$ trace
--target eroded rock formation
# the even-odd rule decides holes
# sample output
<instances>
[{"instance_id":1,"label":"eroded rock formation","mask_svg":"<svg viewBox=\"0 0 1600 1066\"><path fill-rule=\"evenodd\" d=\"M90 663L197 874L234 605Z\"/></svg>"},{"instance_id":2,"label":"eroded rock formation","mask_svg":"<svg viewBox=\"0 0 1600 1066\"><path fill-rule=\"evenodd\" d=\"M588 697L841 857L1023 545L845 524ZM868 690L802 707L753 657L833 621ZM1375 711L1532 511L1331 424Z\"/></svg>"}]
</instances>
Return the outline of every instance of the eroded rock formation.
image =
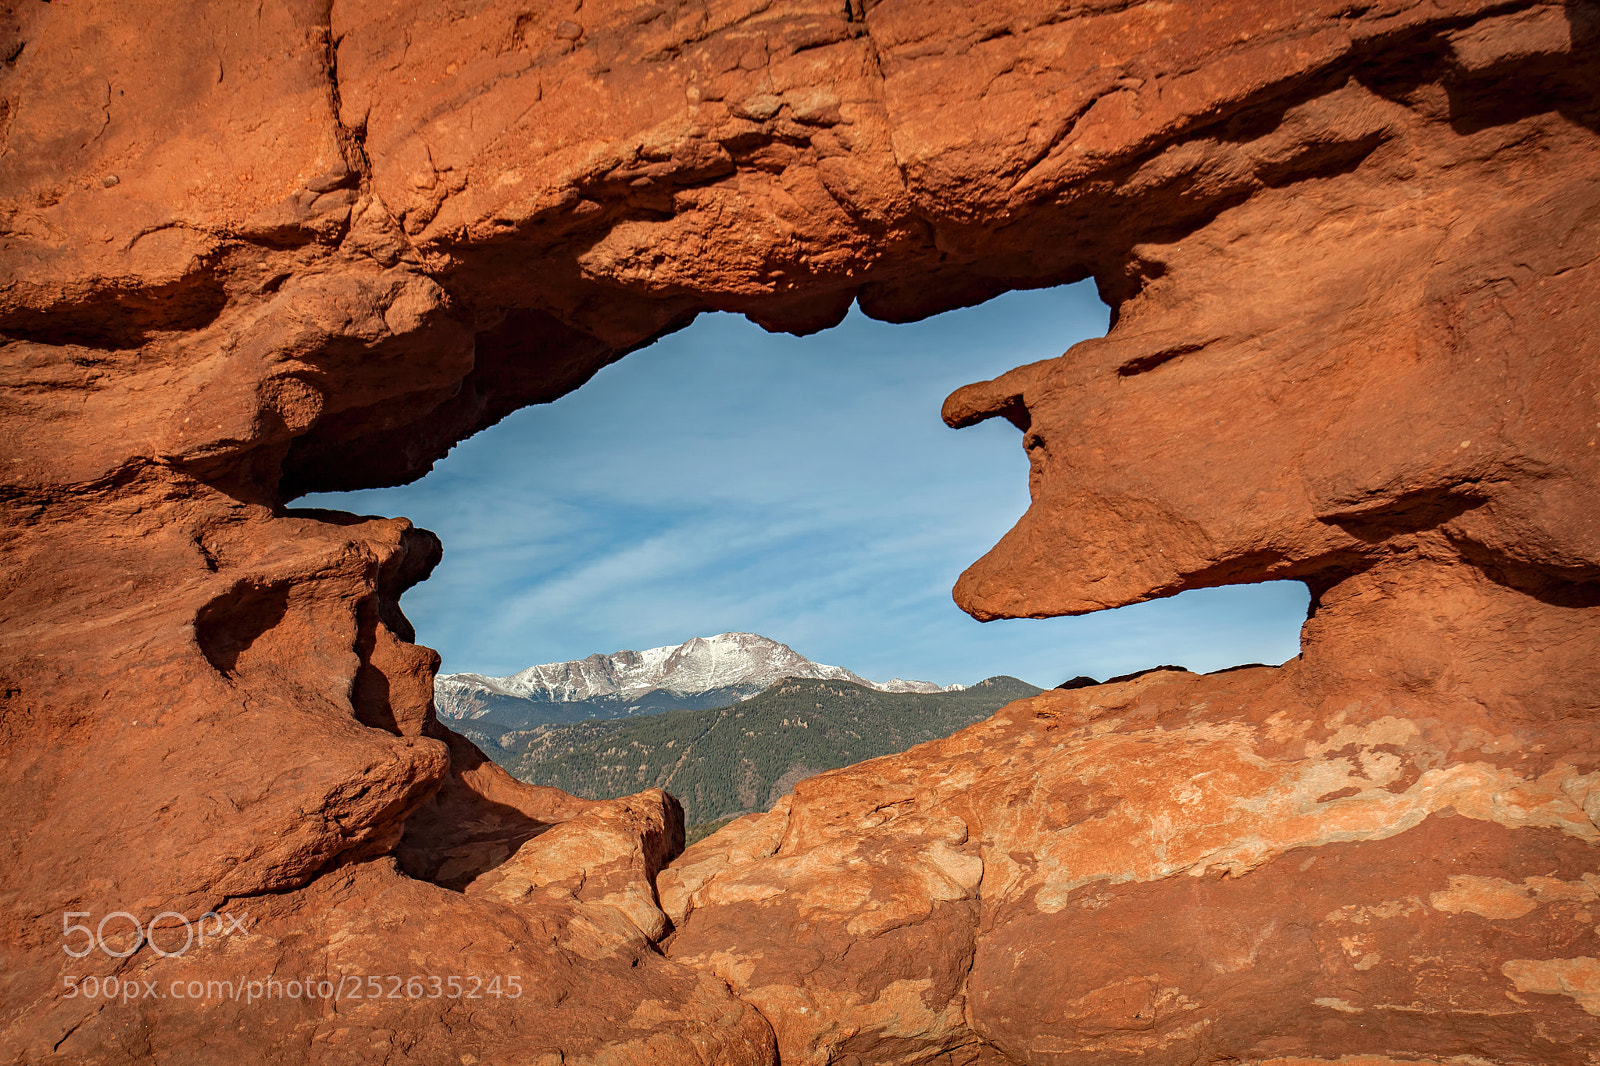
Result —
<instances>
[{"instance_id":1,"label":"eroded rock formation","mask_svg":"<svg viewBox=\"0 0 1600 1066\"><path fill-rule=\"evenodd\" d=\"M1600 212L1595 5L1589 3L1137 4L834 0L401 4L270 0L258 7L22 2L0 17L0 331L4 336L0 474L0 735L5 803L0 1048L15 1062L1051 1063L1596 1062L1600 1047L1595 717L1600 708L1600 522L1595 511ZM1032 459L1033 507L957 585L957 601L980 617L1087 612L1203 585L1291 577L1314 590L1303 655L1288 666L1199 678L1174 671L1027 700L950 740L804 783L790 806L730 827L675 862L682 816L663 793L594 805L511 781L433 717L434 668L396 604L438 559L438 541L404 522L292 509L304 492L408 481L468 433L578 386L600 367L708 308L741 311L772 329L819 330L852 304L892 321L1092 275L1116 314L1108 337L952 396L947 420L1011 419ZM410 995L411 975L521 975L520 995ZM341 996L172 995L177 986L315 979ZM82 958L83 932L115 912L168 922L153 944L116 917ZM207 940L180 952L175 920L210 914ZM82 980L115 976L134 998L81 995Z\"/></svg>"}]
</instances>

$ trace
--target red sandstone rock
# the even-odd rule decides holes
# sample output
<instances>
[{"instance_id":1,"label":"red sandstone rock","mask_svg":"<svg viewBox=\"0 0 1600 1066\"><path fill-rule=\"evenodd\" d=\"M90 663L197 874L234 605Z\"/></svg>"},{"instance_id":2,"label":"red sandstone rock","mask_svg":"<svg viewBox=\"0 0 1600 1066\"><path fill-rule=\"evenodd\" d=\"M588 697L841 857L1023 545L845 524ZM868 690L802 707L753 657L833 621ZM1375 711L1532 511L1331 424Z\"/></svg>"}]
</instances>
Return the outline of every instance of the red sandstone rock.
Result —
<instances>
[{"instance_id":1,"label":"red sandstone rock","mask_svg":"<svg viewBox=\"0 0 1600 1066\"><path fill-rule=\"evenodd\" d=\"M1595 1050L1593 722L1597 708L1596 329L1596 15L1586 3L958 5L944 0L413 5L318 0L260 7L28 2L0 17L0 736L6 816L0 902L0 1048L12 1062L564 1061L569 1063L966 1062L1592 1062ZM397 598L437 560L438 542L405 522L286 509L305 491L405 482L475 429L576 387L609 360L712 307L799 332L834 324L851 304L892 321L1090 275L1116 311L1111 335L950 398L953 425L1002 414L1023 428L1035 502L1017 529L960 580L957 599L979 617L1084 612L1205 585L1293 576L1313 586L1315 613L1291 667L1199 678L1173 673L1037 698L941 744L804 783L790 808L728 827L657 878L667 933L649 889L682 828L659 795L596 806L512 782L432 717L433 653L416 645ZM94 1002L66 995L65 976L171 981L517 972L523 998ZM62 914L249 912L251 921L180 957L63 954Z\"/></svg>"},{"instance_id":2,"label":"red sandstone rock","mask_svg":"<svg viewBox=\"0 0 1600 1066\"><path fill-rule=\"evenodd\" d=\"M1595 931L1600 792L1593 739L1580 723L1510 723L1482 710L1445 717L1426 701L1351 685L1348 702L1307 705L1324 694L1298 663L1204 677L1165 671L1120 684L1039 695L947 740L804 781L786 807L700 842L660 879L662 900L678 927L669 954L715 973L775 1022L782 1062L916 1062L938 1053L975 1055L985 1043L1021 1063L1260 1061L1311 1049L1321 1062L1351 1055L1478 1057L1495 1062L1588 1063L1600 1036L1589 978Z\"/></svg>"}]
</instances>

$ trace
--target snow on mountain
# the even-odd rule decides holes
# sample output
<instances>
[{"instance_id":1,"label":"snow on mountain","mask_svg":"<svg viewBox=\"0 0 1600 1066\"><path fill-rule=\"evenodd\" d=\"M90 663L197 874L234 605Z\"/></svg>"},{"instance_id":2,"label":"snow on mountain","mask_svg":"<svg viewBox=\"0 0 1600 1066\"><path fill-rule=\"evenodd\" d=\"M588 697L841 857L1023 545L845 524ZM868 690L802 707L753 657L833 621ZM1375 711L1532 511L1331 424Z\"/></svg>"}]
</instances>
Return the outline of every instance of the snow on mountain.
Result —
<instances>
[{"instance_id":1,"label":"snow on mountain","mask_svg":"<svg viewBox=\"0 0 1600 1066\"><path fill-rule=\"evenodd\" d=\"M609 717L684 707L714 699L720 705L752 697L785 677L848 681L885 692L937 692L962 690L964 685L942 687L930 682L898 679L883 683L868 680L844 668L815 663L783 644L754 633L728 633L694 638L680 645L591 656L580 660L532 666L506 678L466 673L439 675L435 681L435 701L441 717L457 719L548 717L552 720L569 720L571 712L540 716L532 705L583 704L587 712L578 717Z\"/></svg>"}]
</instances>

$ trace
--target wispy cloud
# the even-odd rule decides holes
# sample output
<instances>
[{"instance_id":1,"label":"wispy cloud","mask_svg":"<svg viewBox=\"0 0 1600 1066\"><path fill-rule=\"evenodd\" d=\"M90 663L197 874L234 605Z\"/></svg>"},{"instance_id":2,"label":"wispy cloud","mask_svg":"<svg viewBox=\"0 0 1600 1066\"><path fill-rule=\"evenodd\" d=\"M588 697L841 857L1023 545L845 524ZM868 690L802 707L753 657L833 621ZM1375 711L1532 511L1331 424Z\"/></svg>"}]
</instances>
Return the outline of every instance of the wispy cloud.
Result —
<instances>
[{"instance_id":1,"label":"wispy cloud","mask_svg":"<svg viewBox=\"0 0 1600 1066\"><path fill-rule=\"evenodd\" d=\"M441 650L447 670L503 674L537 663L662 644L729 629L762 632L810 656L875 677L897 675L966 683L1000 672L1048 685L1080 672L1102 677L1168 661L1208 670L1245 661L1280 661L1295 654L1306 595L1298 584L1211 590L1083 618L977 624L954 607L948 592L960 570L989 548L1026 508L1026 463L1016 430L998 421L953 434L937 418L944 395L956 387L1062 351L1105 328L1105 309L1083 285L1008 296L911 326L887 326L854 314L837 329L808 339L769 335L735 316L713 315L608 369L568 398L523 411L457 448L428 478L404 488L324 496L309 502L371 513L403 514L442 535L447 553L435 576L406 595L405 606L423 641Z\"/></svg>"}]
</instances>

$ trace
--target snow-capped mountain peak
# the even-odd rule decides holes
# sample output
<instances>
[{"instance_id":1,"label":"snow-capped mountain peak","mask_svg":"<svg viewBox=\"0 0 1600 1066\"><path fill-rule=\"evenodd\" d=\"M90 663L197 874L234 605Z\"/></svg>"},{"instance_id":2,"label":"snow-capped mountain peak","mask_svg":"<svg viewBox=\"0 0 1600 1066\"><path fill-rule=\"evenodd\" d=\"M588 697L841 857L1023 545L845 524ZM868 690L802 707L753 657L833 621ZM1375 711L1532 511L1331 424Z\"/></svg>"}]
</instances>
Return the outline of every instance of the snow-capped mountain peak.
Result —
<instances>
[{"instance_id":1,"label":"snow-capped mountain peak","mask_svg":"<svg viewBox=\"0 0 1600 1066\"><path fill-rule=\"evenodd\" d=\"M721 705L754 696L785 677L848 681L885 692L942 692L964 688L896 678L886 683L873 682L843 668L813 662L782 643L752 633L724 633L709 637L696 637L680 645L593 655L581 660L535 665L504 678L462 673L441 675L435 681L436 703L441 716L449 718L478 718L504 709L508 701L548 704L596 704L590 714L604 717L694 704Z\"/></svg>"}]
</instances>

